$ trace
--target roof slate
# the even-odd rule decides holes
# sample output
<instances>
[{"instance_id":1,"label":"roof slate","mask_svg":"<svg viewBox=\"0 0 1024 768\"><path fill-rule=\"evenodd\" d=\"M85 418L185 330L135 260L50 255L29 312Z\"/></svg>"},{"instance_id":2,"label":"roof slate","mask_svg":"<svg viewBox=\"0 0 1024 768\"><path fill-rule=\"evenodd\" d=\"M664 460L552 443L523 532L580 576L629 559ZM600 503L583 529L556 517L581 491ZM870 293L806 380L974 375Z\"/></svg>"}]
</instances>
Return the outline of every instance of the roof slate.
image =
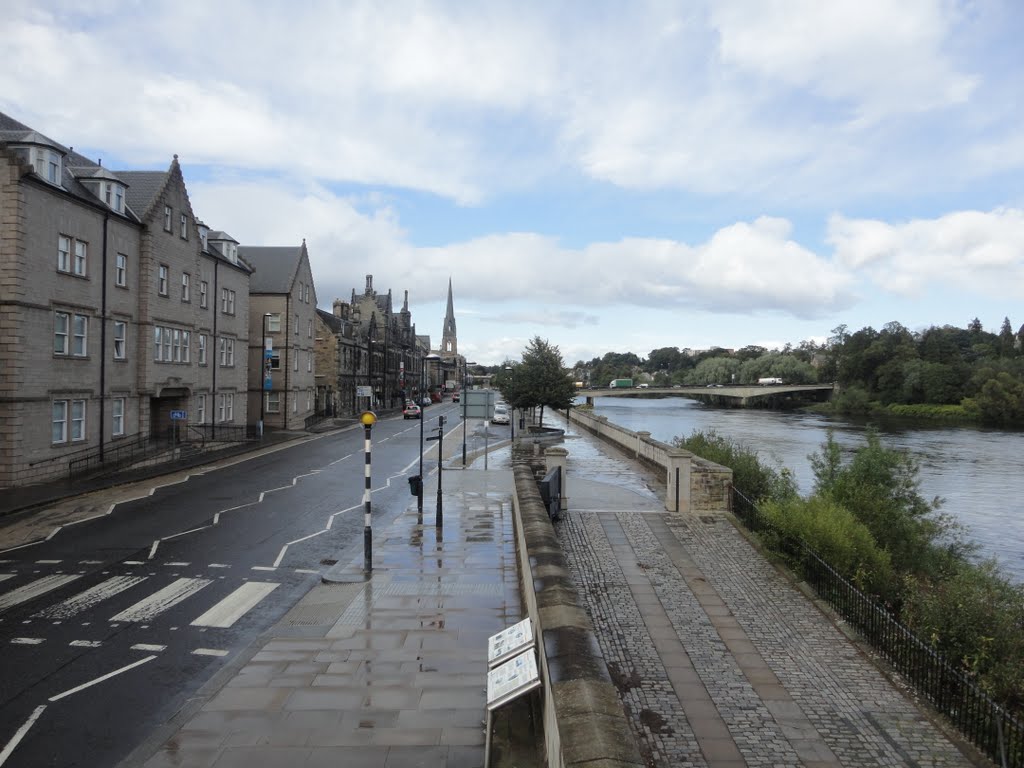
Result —
<instances>
[{"instance_id":1,"label":"roof slate","mask_svg":"<svg viewBox=\"0 0 1024 768\"><path fill-rule=\"evenodd\" d=\"M144 218L151 206L162 190L169 177L169 171L116 171L117 176L123 180L128 186L126 197L129 206L140 218Z\"/></svg>"},{"instance_id":2,"label":"roof slate","mask_svg":"<svg viewBox=\"0 0 1024 768\"><path fill-rule=\"evenodd\" d=\"M239 254L254 270L250 282L250 293L285 294L291 291L303 252L302 246L267 247L247 246L239 246Z\"/></svg>"}]
</instances>

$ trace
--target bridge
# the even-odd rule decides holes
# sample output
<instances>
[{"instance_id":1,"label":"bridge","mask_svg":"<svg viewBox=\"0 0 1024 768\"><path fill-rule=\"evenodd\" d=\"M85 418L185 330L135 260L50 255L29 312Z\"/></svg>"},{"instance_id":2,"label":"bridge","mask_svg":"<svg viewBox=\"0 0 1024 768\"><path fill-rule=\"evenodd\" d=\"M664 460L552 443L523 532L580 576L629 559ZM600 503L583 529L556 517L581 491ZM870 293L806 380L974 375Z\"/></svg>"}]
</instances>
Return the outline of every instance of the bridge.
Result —
<instances>
[{"instance_id":1,"label":"bridge","mask_svg":"<svg viewBox=\"0 0 1024 768\"><path fill-rule=\"evenodd\" d=\"M828 400L834 390L834 383L823 384L741 385L720 385L616 388L584 388L577 391L577 396L585 398L588 405L592 405L595 397L687 397L701 400L710 404L729 407L745 407L753 405L755 400L760 405L777 408L794 407L812 402L823 402Z\"/></svg>"}]
</instances>

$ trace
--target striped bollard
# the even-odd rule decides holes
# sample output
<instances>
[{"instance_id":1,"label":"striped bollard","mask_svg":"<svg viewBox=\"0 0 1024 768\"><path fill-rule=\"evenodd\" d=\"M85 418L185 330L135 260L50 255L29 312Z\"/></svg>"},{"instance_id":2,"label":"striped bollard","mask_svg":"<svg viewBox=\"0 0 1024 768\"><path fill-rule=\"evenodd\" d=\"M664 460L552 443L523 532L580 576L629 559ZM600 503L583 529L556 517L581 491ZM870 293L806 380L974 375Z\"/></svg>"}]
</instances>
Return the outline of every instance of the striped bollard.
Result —
<instances>
[{"instance_id":1,"label":"striped bollard","mask_svg":"<svg viewBox=\"0 0 1024 768\"><path fill-rule=\"evenodd\" d=\"M376 415L371 411L366 411L360 416L360 420L364 427L365 480L363 501L364 505L364 571L368 576L372 571L372 534L371 511L371 440L372 428L376 421Z\"/></svg>"}]
</instances>

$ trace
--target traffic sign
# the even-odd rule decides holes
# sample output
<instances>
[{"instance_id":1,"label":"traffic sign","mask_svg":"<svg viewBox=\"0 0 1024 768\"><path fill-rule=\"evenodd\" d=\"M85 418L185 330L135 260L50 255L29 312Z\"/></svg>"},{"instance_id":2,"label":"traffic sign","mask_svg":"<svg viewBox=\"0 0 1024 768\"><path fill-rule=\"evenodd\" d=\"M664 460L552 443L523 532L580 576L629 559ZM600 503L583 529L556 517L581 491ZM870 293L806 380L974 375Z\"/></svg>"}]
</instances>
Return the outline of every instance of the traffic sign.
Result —
<instances>
[{"instance_id":1,"label":"traffic sign","mask_svg":"<svg viewBox=\"0 0 1024 768\"><path fill-rule=\"evenodd\" d=\"M187 411L183 410L170 410L170 420L187 420Z\"/></svg>"}]
</instances>

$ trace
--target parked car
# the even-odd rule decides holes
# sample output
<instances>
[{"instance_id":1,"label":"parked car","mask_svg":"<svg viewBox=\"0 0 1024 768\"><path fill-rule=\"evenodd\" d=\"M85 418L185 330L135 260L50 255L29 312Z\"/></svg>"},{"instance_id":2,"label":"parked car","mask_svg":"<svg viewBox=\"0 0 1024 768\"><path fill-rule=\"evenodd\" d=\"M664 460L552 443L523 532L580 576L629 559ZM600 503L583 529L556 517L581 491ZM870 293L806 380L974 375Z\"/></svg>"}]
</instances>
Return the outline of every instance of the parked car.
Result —
<instances>
[{"instance_id":1,"label":"parked car","mask_svg":"<svg viewBox=\"0 0 1024 768\"><path fill-rule=\"evenodd\" d=\"M428 396L424 396L421 401L421 405L423 406L427 406L431 405L432 401L430 397Z\"/></svg>"},{"instance_id":2,"label":"parked car","mask_svg":"<svg viewBox=\"0 0 1024 768\"><path fill-rule=\"evenodd\" d=\"M408 419L413 418L418 419L422 417L422 410L416 403L408 402L403 410L403 418Z\"/></svg>"},{"instance_id":3,"label":"parked car","mask_svg":"<svg viewBox=\"0 0 1024 768\"><path fill-rule=\"evenodd\" d=\"M491 421L494 424L510 424L510 418L509 413L506 407L502 405L496 405L494 408L493 415Z\"/></svg>"},{"instance_id":4,"label":"parked car","mask_svg":"<svg viewBox=\"0 0 1024 768\"><path fill-rule=\"evenodd\" d=\"M452 401L453 403L460 402L460 393L458 392L454 392L452 396Z\"/></svg>"}]
</instances>

